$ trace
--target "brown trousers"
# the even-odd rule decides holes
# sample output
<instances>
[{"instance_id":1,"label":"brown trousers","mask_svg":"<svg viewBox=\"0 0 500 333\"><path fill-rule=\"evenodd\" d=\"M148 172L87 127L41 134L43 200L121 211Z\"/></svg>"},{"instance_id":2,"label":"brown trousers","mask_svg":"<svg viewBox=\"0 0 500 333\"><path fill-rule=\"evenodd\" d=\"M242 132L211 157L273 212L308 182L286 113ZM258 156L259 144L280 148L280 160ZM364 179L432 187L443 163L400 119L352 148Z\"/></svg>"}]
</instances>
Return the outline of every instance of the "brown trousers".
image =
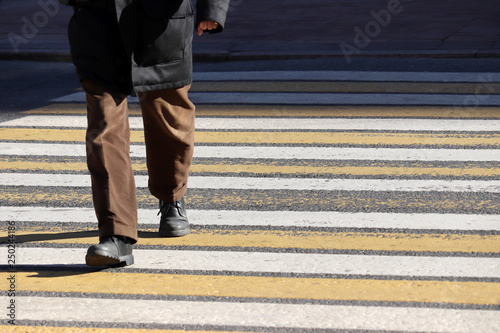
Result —
<instances>
[{"instance_id":1,"label":"brown trousers","mask_svg":"<svg viewBox=\"0 0 500 333\"><path fill-rule=\"evenodd\" d=\"M130 154L130 136L127 97L119 92L110 91L92 79L85 79L81 85L86 93L88 126L86 135L87 163L91 175L93 200L97 218L100 237L116 235L125 236L137 241L137 204L135 184ZM192 161L194 142L194 130L195 108L188 98L189 85L178 89L169 89L140 93L139 98L143 118L146 149L146 157L149 180L149 190L157 198L167 202L177 201L186 193L189 167Z\"/></svg>"}]
</instances>

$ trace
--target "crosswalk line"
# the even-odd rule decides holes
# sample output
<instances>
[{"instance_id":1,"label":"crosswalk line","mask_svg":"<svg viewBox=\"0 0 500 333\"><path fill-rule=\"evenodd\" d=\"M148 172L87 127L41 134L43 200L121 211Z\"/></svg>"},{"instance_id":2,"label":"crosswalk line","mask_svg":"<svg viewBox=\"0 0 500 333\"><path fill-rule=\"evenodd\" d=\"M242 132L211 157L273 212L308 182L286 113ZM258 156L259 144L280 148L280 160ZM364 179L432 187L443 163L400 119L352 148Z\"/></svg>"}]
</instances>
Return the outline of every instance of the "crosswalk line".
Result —
<instances>
[{"instance_id":1,"label":"crosswalk line","mask_svg":"<svg viewBox=\"0 0 500 333\"><path fill-rule=\"evenodd\" d=\"M188 209L189 219L193 225L256 226L285 227L312 228L369 228L419 230L446 230L469 231L500 231L500 217L496 215L435 214L409 214L393 212L389 213L374 212L370 213L325 212L313 211L307 213L291 211L259 211L237 210L208 210ZM93 208L68 207L67 208L47 207L0 206L0 221L68 223L86 223L96 221L95 213ZM159 224L158 209L138 209L139 224Z\"/></svg>"},{"instance_id":2,"label":"crosswalk line","mask_svg":"<svg viewBox=\"0 0 500 333\"><path fill-rule=\"evenodd\" d=\"M471 180L402 180L394 179L390 180L382 179L338 179L304 178L269 178L192 176L189 180L190 188L197 189L240 189L279 190L283 189L292 190L319 191L435 191L458 192L481 192L500 193L500 181L488 180L484 181L480 180L475 181ZM86 175L50 174L8 173L0 173L0 185L13 186L56 186L79 187L90 187L90 177ZM135 176L136 186L144 188L148 187L148 176Z\"/></svg>"},{"instance_id":3,"label":"crosswalk line","mask_svg":"<svg viewBox=\"0 0 500 333\"><path fill-rule=\"evenodd\" d=\"M103 328L95 327L80 327L70 326L66 327L62 326L50 326L46 324L43 326L26 326L17 324L8 326L0 325L0 330L5 333L15 333L20 331L34 333L44 333L48 332L55 333L98 333L103 331ZM105 333L185 333L187 330L167 329L146 329L137 329L121 327L122 328L110 327L105 327ZM258 333L245 330L245 332L233 330L229 331L213 330L208 331L196 329L196 333Z\"/></svg>"},{"instance_id":4,"label":"crosswalk line","mask_svg":"<svg viewBox=\"0 0 500 333\"><path fill-rule=\"evenodd\" d=\"M260 276L273 276L278 273L287 275L296 274L307 276L331 275L357 279L361 278L412 279L412 280L429 279L453 281L459 277L462 280L484 278L499 279L498 273L500 268L500 258L401 256L332 254L310 253L288 253L211 251L163 250L134 249L135 264L129 268L123 268L124 271L141 269L143 273L154 272L161 270L184 272L191 274L211 272L216 275L223 273L256 274ZM57 262L57 267L72 265L80 266L86 253L86 248L67 248L62 250L58 248L28 247L19 247L17 253L23 265L28 266L45 265L50 266ZM0 248L0 253L7 255L7 248Z\"/></svg>"},{"instance_id":5,"label":"crosswalk line","mask_svg":"<svg viewBox=\"0 0 500 333\"><path fill-rule=\"evenodd\" d=\"M189 237L167 239L158 237L157 229L144 229L139 232L140 241L137 245L156 246L174 246L225 248L252 248L266 250L280 250L289 249L337 251L372 251L426 253L430 252L447 253L457 253L496 254L500 253L500 235L463 234L451 233L418 233L388 232L350 232L295 230L278 230L211 228L200 228L192 230ZM94 230L83 229L78 231L53 227L40 229L26 227L21 231L16 232L16 239L19 243L64 244L93 244L98 242L98 238ZM0 232L1 241L7 242L7 232Z\"/></svg>"},{"instance_id":6,"label":"crosswalk line","mask_svg":"<svg viewBox=\"0 0 500 333\"><path fill-rule=\"evenodd\" d=\"M446 131L450 132L495 131L500 130L500 120L488 119L370 119L365 118L357 119L335 118L307 118L303 119L291 118L286 119L273 117L234 118L230 117L196 117L196 130L248 130L252 129L267 130L327 130L331 131L340 130L392 131L396 129L400 131ZM38 128L42 127L73 128L86 128L87 120L85 116L66 116L32 115L0 123L1 127L17 127ZM130 128L136 130L143 129L142 117L129 117Z\"/></svg>"},{"instance_id":7,"label":"crosswalk line","mask_svg":"<svg viewBox=\"0 0 500 333\"><path fill-rule=\"evenodd\" d=\"M475 192L395 191L329 191L279 190L261 190L251 189L247 190L225 189L201 189L191 188L186 198L187 206L193 209L263 210L274 211L290 210L305 212L309 211L376 212L420 213L475 214L485 214L500 215L500 210L498 203L498 193ZM92 199L90 188L82 187L22 187L3 186L3 190L0 194L0 199L5 205L22 206L27 204L39 206L68 206L66 205L88 207L92 205ZM148 190L144 188L138 188L136 196L139 207L144 208L157 208L158 200L151 196Z\"/></svg>"},{"instance_id":8,"label":"crosswalk line","mask_svg":"<svg viewBox=\"0 0 500 333\"><path fill-rule=\"evenodd\" d=\"M285 105L370 105L399 106L406 105L471 107L480 106L498 106L500 103L500 96L496 95L484 95L487 97L481 98L474 94L463 94L459 95L449 94L414 94L402 93L398 94L380 93L357 93L355 98L350 93L286 93L276 92L272 93L260 92L251 93L227 92L192 92L189 99L196 104L238 104ZM86 100L84 92L78 92L51 100L54 103L85 103ZM138 98L129 98L129 103L138 103Z\"/></svg>"},{"instance_id":9,"label":"crosswalk line","mask_svg":"<svg viewBox=\"0 0 500 333\"><path fill-rule=\"evenodd\" d=\"M285 277L239 276L219 275L204 275L141 273L120 273L96 272L89 276L70 275L57 279L36 279L32 277L33 272L18 272L16 277L24 282L18 286L17 291L59 292L66 293L70 292L139 295L179 296L251 298L276 299L300 299L334 301L399 302L464 304L485 305L499 305L500 301L497 297L500 287L498 283L484 282L436 281L391 280ZM118 289L112 278L119 278L122 282ZM9 277L9 273L0 273L0 277L3 281ZM50 272L38 273L50 277Z\"/></svg>"},{"instance_id":10,"label":"crosswalk line","mask_svg":"<svg viewBox=\"0 0 500 333\"><path fill-rule=\"evenodd\" d=\"M233 146L195 146L195 158L267 159L282 159L289 160L293 159L344 160L351 160L372 161L376 160L397 161L500 161L500 156L497 149L423 149L393 148L358 148L336 147L315 147L311 149L307 147L271 147ZM85 146L81 144L18 143L8 142L0 142L0 155L6 155L25 156L29 155L40 156L85 156ZM131 145L131 158L145 158L145 145Z\"/></svg>"},{"instance_id":11,"label":"crosswalk line","mask_svg":"<svg viewBox=\"0 0 500 333\"><path fill-rule=\"evenodd\" d=\"M453 106L393 106L389 107L364 105L353 106L295 105L254 105L243 104L223 105L197 104L196 115L204 117L257 117L299 118L304 119L311 118L326 117L355 119L360 118L376 119L380 118L393 119L401 118L406 119L420 118L437 119L478 119L482 118L495 119L500 118L500 107L463 106L459 107ZM24 115L34 114L39 115L86 115L85 105L81 103L52 103L52 104L23 112ZM142 115L138 104L129 104L129 113L132 117Z\"/></svg>"},{"instance_id":12,"label":"crosswalk line","mask_svg":"<svg viewBox=\"0 0 500 333\"><path fill-rule=\"evenodd\" d=\"M197 325L212 327L257 328L262 327L282 329L315 329L372 330L426 332L489 332L498 325L498 312L491 310L440 309L415 307L404 308L389 306L374 306L268 303L193 301L176 300L83 298L67 297L37 297L21 296L16 298L19 308L24 309L19 314L19 320L71 322L77 323L84 318L89 318L93 323L124 324L130 323L141 324L188 325L193 328ZM1 295L0 299L4 304L8 299ZM116 311L103 311L103 309L121 309Z\"/></svg>"},{"instance_id":13,"label":"crosswalk line","mask_svg":"<svg viewBox=\"0 0 500 333\"><path fill-rule=\"evenodd\" d=\"M423 147L428 146L457 146L466 147L473 146L500 147L500 134L490 133L486 134L480 133L435 133L431 134L425 133L403 133L389 132L385 133L371 132L301 132L237 131L197 131L195 135L195 141L199 144L278 144L346 145L392 146L407 146L418 145ZM86 137L85 130L57 129L0 128L0 140L9 141L43 141L66 142L84 142ZM130 142L135 143L144 143L144 131L131 131Z\"/></svg>"},{"instance_id":14,"label":"crosswalk line","mask_svg":"<svg viewBox=\"0 0 500 333\"><path fill-rule=\"evenodd\" d=\"M484 95L491 94L500 89L500 84L495 82L482 85L475 82L464 83L450 82L427 82L423 84L419 82L404 82L342 81L256 81L204 81L194 82L190 89L191 92L225 91L250 92L294 92L301 93L305 92L338 93L412 93L439 94L471 94Z\"/></svg>"},{"instance_id":15,"label":"crosswalk line","mask_svg":"<svg viewBox=\"0 0 500 333\"><path fill-rule=\"evenodd\" d=\"M296 81L346 81L357 82L361 81L382 82L419 82L423 83L434 82L472 82L486 85L490 83L500 82L500 74L496 72L465 72L461 73L449 72L403 72L381 71L325 71L241 71L219 72L197 72L193 74L194 81Z\"/></svg>"},{"instance_id":16,"label":"crosswalk line","mask_svg":"<svg viewBox=\"0 0 500 333\"><path fill-rule=\"evenodd\" d=\"M363 177L410 178L462 178L473 179L478 176L482 179L500 177L500 170L498 163L492 162L488 163L474 162L461 163L453 162L436 163L414 162L410 163L383 161L367 161L363 163L359 161L348 161L280 160L234 160L230 162L217 159L201 159L195 158L190 169L190 175L213 174L271 176L294 176L299 177L310 176L331 178L336 177ZM73 157L52 159L44 156L0 157L0 171L31 172L47 171L52 172L69 172L76 173L83 172L87 173L88 168L86 163L80 157ZM147 171L146 161L142 159L134 159L131 166L135 172L143 173Z\"/></svg>"}]
</instances>

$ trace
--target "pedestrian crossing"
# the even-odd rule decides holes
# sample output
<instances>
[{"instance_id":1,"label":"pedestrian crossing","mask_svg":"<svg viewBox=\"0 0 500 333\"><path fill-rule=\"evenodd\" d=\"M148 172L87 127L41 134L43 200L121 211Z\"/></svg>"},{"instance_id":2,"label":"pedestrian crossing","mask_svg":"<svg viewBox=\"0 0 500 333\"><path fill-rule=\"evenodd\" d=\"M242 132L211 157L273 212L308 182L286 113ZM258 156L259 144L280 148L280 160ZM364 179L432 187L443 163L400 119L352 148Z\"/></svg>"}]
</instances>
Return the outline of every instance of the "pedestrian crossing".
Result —
<instances>
[{"instance_id":1,"label":"pedestrian crossing","mask_svg":"<svg viewBox=\"0 0 500 333\"><path fill-rule=\"evenodd\" d=\"M0 159L1 279L5 282L14 275L14 293L0 295L2 307L15 303L14 318L5 316L0 331L14 332L228 332L500 332L500 102L500 76L496 73L314 72L197 72L190 96L197 106L195 155L186 200L192 233L182 238L159 238L158 201L148 193L142 121L136 99L130 99L131 154L136 180L139 209L139 243L134 247L135 265L119 268L97 269L83 265L87 247L98 242L85 155L85 107L82 91L55 99L49 106L23 112L18 118L0 122ZM15 263L7 261L14 254Z\"/></svg>"}]
</instances>

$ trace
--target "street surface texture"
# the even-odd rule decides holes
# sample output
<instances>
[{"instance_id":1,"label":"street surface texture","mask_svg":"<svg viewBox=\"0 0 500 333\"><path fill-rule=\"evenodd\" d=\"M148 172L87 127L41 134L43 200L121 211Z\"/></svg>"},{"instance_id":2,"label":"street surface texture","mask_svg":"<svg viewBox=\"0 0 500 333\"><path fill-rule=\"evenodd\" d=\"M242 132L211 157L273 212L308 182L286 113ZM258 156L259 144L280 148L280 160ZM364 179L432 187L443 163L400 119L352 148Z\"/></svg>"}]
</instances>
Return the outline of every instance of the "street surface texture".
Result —
<instances>
[{"instance_id":1,"label":"street surface texture","mask_svg":"<svg viewBox=\"0 0 500 333\"><path fill-rule=\"evenodd\" d=\"M91 269L83 263L87 247L98 242L84 148L86 120L83 91L76 89L52 98L49 104L2 117L0 124L0 197L2 285L13 292L1 294L2 332L365 332L500 332L500 74L487 72L327 71L286 71L269 68L257 71L196 71L190 97L197 106L195 156L186 201L193 232L182 238L159 238L158 201L148 193L141 115L136 99L130 98L131 152L137 183L140 240L134 249L135 264L125 268Z\"/></svg>"}]
</instances>

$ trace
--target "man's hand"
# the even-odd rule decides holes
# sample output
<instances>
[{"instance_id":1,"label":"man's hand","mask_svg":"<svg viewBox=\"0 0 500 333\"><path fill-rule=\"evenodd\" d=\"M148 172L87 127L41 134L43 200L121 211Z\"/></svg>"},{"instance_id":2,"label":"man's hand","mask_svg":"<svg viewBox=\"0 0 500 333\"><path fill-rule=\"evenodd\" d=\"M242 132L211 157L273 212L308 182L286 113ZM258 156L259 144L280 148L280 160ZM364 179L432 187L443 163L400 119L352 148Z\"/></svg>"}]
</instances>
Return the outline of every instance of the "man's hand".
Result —
<instances>
[{"instance_id":1,"label":"man's hand","mask_svg":"<svg viewBox=\"0 0 500 333\"><path fill-rule=\"evenodd\" d=\"M218 27L218 23L214 21L203 21L199 23L197 27L198 35L201 36L205 30L210 30L217 29Z\"/></svg>"}]
</instances>

